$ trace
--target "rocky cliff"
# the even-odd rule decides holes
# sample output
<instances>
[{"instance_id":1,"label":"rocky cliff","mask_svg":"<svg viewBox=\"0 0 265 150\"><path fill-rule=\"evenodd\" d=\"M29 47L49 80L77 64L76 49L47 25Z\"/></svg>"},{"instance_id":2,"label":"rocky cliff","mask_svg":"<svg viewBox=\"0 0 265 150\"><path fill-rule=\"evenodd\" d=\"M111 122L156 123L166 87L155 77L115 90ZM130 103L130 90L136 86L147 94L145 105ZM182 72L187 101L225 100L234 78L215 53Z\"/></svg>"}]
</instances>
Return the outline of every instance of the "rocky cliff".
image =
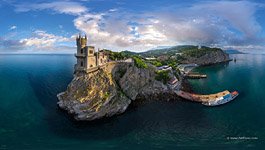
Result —
<instances>
[{"instance_id":1,"label":"rocky cliff","mask_svg":"<svg viewBox=\"0 0 265 150\"><path fill-rule=\"evenodd\" d=\"M185 60L183 60L183 63L195 63L199 65L208 65L224 62L229 61L230 59L228 54L221 50L214 50L216 51L212 51L208 52L205 54L201 56L197 57L188 56L186 55L184 56Z\"/></svg>"},{"instance_id":2,"label":"rocky cliff","mask_svg":"<svg viewBox=\"0 0 265 150\"><path fill-rule=\"evenodd\" d=\"M57 96L59 100L58 104L60 108L66 110L73 115L76 120L93 120L105 117L107 117L122 113L125 111L132 101L137 100L152 100L159 99L163 100L178 99L177 95L166 85L159 81L155 80L155 72L156 68L150 64L147 68L137 68L133 62L120 62L118 63L108 63L111 64L90 73L76 73L72 81L68 86L66 91L59 94ZM195 53L197 57L193 57L194 53L191 55L186 55L183 63L195 63L201 65L206 65L229 61L229 55L220 50L214 50L202 55ZM169 76L173 76L172 71Z\"/></svg>"},{"instance_id":3,"label":"rocky cliff","mask_svg":"<svg viewBox=\"0 0 265 150\"><path fill-rule=\"evenodd\" d=\"M78 73L74 75L74 79L72 81L68 86L66 91L59 94L58 95L59 102L58 103L59 107L67 111L71 114L73 114L76 120L91 120L98 119L103 117L107 117L122 113L125 111L131 102L131 101L139 99L157 99L162 98L166 99L163 95L167 95L167 99L172 99L176 97L175 93L169 88L161 82L155 80L155 68L149 65L147 69L138 68L132 63L118 63L110 70L102 68L94 72L88 74L84 73Z\"/></svg>"}]
</instances>

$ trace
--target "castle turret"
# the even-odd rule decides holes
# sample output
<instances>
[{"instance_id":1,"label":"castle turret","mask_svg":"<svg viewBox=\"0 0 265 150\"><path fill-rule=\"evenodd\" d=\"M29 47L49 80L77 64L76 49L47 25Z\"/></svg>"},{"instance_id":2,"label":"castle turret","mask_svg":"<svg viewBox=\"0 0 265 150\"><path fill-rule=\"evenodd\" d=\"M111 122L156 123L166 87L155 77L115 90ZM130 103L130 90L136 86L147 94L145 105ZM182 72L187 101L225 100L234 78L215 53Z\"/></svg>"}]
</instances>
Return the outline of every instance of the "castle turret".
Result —
<instances>
[{"instance_id":1,"label":"castle turret","mask_svg":"<svg viewBox=\"0 0 265 150\"><path fill-rule=\"evenodd\" d=\"M77 53L75 55L77 59L77 63L75 67L76 72L77 71L81 70L85 70L87 67L86 59L87 53L86 47L87 43L87 39L86 37L82 37L79 33L79 35L80 36L76 37Z\"/></svg>"}]
</instances>

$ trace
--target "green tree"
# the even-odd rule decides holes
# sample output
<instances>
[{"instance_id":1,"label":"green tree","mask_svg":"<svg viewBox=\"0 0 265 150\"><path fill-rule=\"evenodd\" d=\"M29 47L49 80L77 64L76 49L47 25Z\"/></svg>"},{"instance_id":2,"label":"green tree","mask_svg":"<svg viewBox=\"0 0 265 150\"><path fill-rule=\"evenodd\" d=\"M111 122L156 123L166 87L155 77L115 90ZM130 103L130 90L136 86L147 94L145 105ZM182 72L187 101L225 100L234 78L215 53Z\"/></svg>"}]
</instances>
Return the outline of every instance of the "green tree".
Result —
<instances>
[{"instance_id":1,"label":"green tree","mask_svg":"<svg viewBox=\"0 0 265 150\"><path fill-rule=\"evenodd\" d=\"M138 56L134 56L132 57L136 66L136 67L141 68L147 68L148 67L146 63L139 57Z\"/></svg>"},{"instance_id":2,"label":"green tree","mask_svg":"<svg viewBox=\"0 0 265 150\"><path fill-rule=\"evenodd\" d=\"M165 84L169 81L170 77L169 76L169 71L165 71L161 70L163 71L156 71L156 74L155 79L159 81L161 81Z\"/></svg>"}]
</instances>

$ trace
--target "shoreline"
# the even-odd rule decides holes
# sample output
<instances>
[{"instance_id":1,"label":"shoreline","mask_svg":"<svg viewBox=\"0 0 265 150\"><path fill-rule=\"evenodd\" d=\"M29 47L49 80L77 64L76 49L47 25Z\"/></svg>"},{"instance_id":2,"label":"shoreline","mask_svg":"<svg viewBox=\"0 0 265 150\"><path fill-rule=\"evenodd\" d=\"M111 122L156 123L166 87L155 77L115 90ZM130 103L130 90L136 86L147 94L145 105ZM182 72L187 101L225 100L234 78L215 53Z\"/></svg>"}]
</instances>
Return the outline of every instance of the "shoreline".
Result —
<instances>
[{"instance_id":1,"label":"shoreline","mask_svg":"<svg viewBox=\"0 0 265 150\"><path fill-rule=\"evenodd\" d=\"M192 86L188 80L188 78L184 78L186 77L182 78L182 81L180 90L182 90L190 93L194 93L194 91L192 87ZM233 61L233 59L227 59L229 60L225 60L221 62L208 64L206 65L199 65L191 69L189 72L192 72L195 68L202 67L212 66L220 64L225 64L231 62L229 61Z\"/></svg>"}]
</instances>

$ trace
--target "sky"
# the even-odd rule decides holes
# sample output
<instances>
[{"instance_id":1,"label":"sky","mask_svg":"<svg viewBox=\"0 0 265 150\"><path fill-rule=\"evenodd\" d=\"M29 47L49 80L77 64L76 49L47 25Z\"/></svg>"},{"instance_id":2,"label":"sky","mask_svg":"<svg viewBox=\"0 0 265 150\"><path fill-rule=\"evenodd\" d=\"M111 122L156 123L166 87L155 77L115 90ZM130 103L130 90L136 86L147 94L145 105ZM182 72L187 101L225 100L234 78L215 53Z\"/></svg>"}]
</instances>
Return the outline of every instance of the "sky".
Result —
<instances>
[{"instance_id":1,"label":"sky","mask_svg":"<svg viewBox=\"0 0 265 150\"><path fill-rule=\"evenodd\" d=\"M75 53L76 49L75 37L80 33L88 36L88 45L92 45L101 49L105 48L117 51L129 50L139 52L157 48L181 45L202 45L227 49L235 49L243 51L253 51L265 54L265 3L261 0L221 0L191 0L187 1L179 0L81 0L59 0L61 1L27 0L23 1L17 0L0 0L0 53Z\"/></svg>"}]
</instances>

